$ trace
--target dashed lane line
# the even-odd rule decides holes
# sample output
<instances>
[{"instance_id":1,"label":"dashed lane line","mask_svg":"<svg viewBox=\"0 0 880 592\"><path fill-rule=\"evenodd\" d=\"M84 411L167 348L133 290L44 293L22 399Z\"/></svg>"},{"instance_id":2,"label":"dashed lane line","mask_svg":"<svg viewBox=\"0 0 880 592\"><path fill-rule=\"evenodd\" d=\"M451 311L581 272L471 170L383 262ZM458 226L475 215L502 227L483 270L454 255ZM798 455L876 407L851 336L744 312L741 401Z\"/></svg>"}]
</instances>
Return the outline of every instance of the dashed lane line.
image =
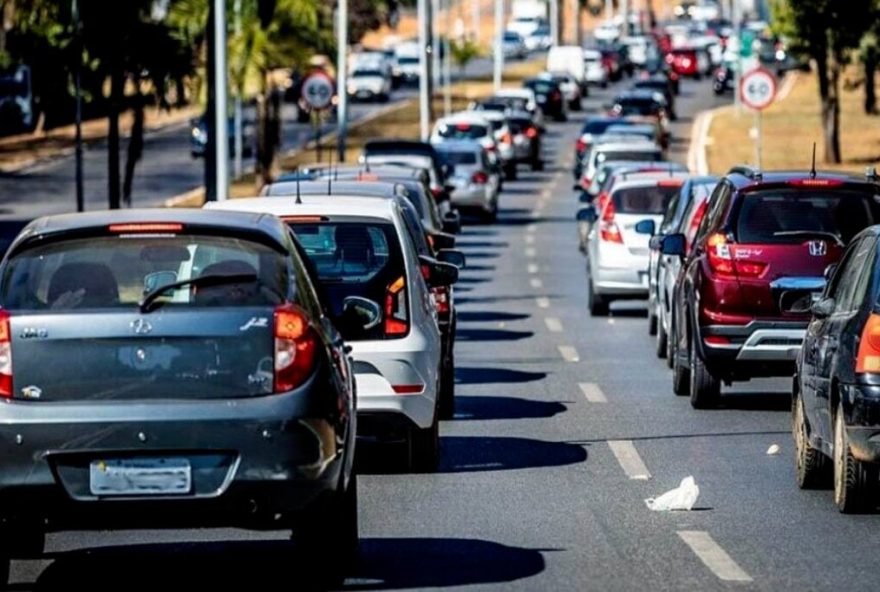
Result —
<instances>
[{"instance_id":1,"label":"dashed lane line","mask_svg":"<svg viewBox=\"0 0 880 592\"><path fill-rule=\"evenodd\" d=\"M530 284L532 288L537 288L535 289L541 288L543 287L543 283L541 279L539 278L531 278L530 280Z\"/></svg>"},{"instance_id":2,"label":"dashed lane line","mask_svg":"<svg viewBox=\"0 0 880 592\"><path fill-rule=\"evenodd\" d=\"M572 346L564 345L559 345L558 349L563 359L567 362L579 362L580 358L578 353L576 349Z\"/></svg>"},{"instance_id":3,"label":"dashed lane line","mask_svg":"<svg viewBox=\"0 0 880 592\"><path fill-rule=\"evenodd\" d=\"M621 467L630 479L639 480L647 480L651 478L650 473L641 458L631 440L609 440L608 444Z\"/></svg>"},{"instance_id":4,"label":"dashed lane line","mask_svg":"<svg viewBox=\"0 0 880 592\"><path fill-rule=\"evenodd\" d=\"M594 383L579 383L579 387L588 402L593 403L606 403L607 399L600 387Z\"/></svg>"},{"instance_id":5,"label":"dashed lane line","mask_svg":"<svg viewBox=\"0 0 880 592\"><path fill-rule=\"evenodd\" d=\"M537 297L536 300L536 304L538 308L546 309L550 307L550 302L549 298L545 297Z\"/></svg>"},{"instance_id":6,"label":"dashed lane line","mask_svg":"<svg viewBox=\"0 0 880 592\"><path fill-rule=\"evenodd\" d=\"M544 319L547 327L549 331L559 333L563 332L563 327L560 319L553 317L547 317Z\"/></svg>"},{"instance_id":7,"label":"dashed lane line","mask_svg":"<svg viewBox=\"0 0 880 592\"><path fill-rule=\"evenodd\" d=\"M704 564L721 580L739 582L752 582L752 578L735 562L725 550L712 539L708 532L702 531L677 531L678 535L691 549Z\"/></svg>"},{"instance_id":8,"label":"dashed lane line","mask_svg":"<svg viewBox=\"0 0 880 592\"><path fill-rule=\"evenodd\" d=\"M536 257L537 252L535 248L533 247L526 247L524 250L525 256L529 258L533 258Z\"/></svg>"},{"instance_id":9,"label":"dashed lane line","mask_svg":"<svg viewBox=\"0 0 880 592\"><path fill-rule=\"evenodd\" d=\"M527 270L529 274L534 274L538 273L539 269L538 265L534 263L531 263L527 265Z\"/></svg>"},{"instance_id":10,"label":"dashed lane line","mask_svg":"<svg viewBox=\"0 0 880 592\"><path fill-rule=\"evenodd\" d=\"M535 242L535 238L533 234L529 234L525 236L525 240L526 244L532 244Z\"/></svg>"}]
</instances>

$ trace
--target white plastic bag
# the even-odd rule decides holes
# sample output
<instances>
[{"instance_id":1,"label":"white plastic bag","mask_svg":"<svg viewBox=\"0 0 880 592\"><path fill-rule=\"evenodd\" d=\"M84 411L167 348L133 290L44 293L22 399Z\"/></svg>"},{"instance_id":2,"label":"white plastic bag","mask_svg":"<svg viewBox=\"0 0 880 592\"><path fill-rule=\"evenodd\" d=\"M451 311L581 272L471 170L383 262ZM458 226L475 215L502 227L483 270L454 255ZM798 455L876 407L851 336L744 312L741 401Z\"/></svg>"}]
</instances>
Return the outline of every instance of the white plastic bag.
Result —
<instances>
[{"instance_id":1,"label":"white plastic bag","mask_svg":"<svg viewBox=\"0 0 880 592\"><path fill-rule=\"evenodd\" d=\"M682 480L680 484L677 488L670 490L656 498L649 498L644 501L650 510L657 511L672 511L677 510L690 511L696 502L699 495L699 488L691 475Z\"/></svg>"}]
</instances>

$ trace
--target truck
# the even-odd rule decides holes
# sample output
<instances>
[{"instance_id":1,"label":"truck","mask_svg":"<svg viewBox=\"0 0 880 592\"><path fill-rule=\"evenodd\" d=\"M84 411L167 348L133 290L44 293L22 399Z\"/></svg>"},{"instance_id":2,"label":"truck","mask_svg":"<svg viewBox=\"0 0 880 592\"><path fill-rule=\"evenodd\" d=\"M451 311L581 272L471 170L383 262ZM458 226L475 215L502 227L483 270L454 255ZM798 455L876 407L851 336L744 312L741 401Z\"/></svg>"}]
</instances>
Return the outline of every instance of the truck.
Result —
<instances>
[{"instance_id":1,"label":"truck","mask_svg":"<svg viewBox=\"0 0 880 592\"><path fill-rule=\"evenodd\" d=\"M507 30L515 32L524 38L528 37L541 27L548 25L548 3L544 0L513 0L511 14L511 19L507 26Z\"/></svg>"}]
</instances>

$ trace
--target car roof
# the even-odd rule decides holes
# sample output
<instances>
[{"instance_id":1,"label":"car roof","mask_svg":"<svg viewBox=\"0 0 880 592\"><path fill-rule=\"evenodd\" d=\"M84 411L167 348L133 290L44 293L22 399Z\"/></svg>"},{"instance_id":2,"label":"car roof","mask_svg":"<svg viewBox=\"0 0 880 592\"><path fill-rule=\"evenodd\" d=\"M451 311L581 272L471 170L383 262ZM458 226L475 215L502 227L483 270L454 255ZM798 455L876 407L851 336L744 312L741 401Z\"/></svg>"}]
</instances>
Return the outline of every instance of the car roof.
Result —
<instances>
[{"instance_id":1,"label":"car roof","mask_svg":"<svg viewBox=\"0 0 880 592\"><path fill-rule=\"evenodd\" d=\"M475 140L462 140L457 139L453 140L448 140L436 145L438 151L448 152L457 151L466 151L481 152L483 149L481 144Z\"/></svg>"},{"instance_id":2,"label":"car roof","mask_svg":"<svg viewBox=\"0 0 880 592\"><path fill-rule=\"evenodd\" d=\"M485 124L489 123L486 115L489 111L464 111L462 112L454 113L438 120L435 125L439 126L462 122L481 124L485 125Z\"/></svg>"},{"instance_id":3,"label":"car roof","mask_svg":"<svg viewBox=\"0 0 880 592\"><path fill-rule=\"evenodd\" d=\"M269 191L265 196L269 196L306 195L325 195L329 196L344 195L382 196L392 197L398 195L401 190L406 189L400 184L389 181L351 180L333 181L331 177L319 180L304 182L291 182L275 183L264 186L264 190Z\"/></svg>"},{"instance_id":4,"label":"car roof","mask_svg":"<svg viewBox=\"0 0 880 592\"><path fill-rule=\"evenodd\" d=\"M738 190L751 186L758 186L775 184L780 185L791 181L809 179L821 181L834 181L841 182L851 185L870 185L880 194L880 188L876 181L863 176L843 172L817 171L813 173L807 170L790 170L762 171L746 166L739 166L731 169L726 176Z\"/></svg>"},{"instance_id":5,"label":"car roof","mask_svg":"<svg viewBox=\"0 0 880 592\"><path fill-rule=\"evenodd\" d=\"M301 203L297 203L295 197L258 197L227 200L223 202L210 202L204 206L208 209L270 214L281 217L290 216L361 217L378 218L391 221L395 219L395 210L396 200L350 195L327 196L323 195L309 195L301 197Z\"/></svg>"},{"instance_id":6,"label":"car roof","mask_svg":"<svg viewBox=\"0 0 880 592\"><path fill-rule=\"evenodd\" d=\"M659 182L665 180L682 181L682 184L690 178L690 173L686 171L679 171L663 172L660 171L656 172L652 172L625 174L614 183L613 190L615 192L621 189L627 189L639 187L648 187L656 185Z\"/></svg>"},{"instance_id":7,"label":"car roof","mask_svg":"<svg viewBox=\"0 0 880 592\"><path fill-rule=\"evenodd\" d=\"M663 151L658 145L648 140L634 140L636 141L600 143L596 144L593 149L598 152L607 152L648 151Z\"/></svg>"},{"instance_id":8,"label":"car roof","mask_svg":"<svg viewBox=\"0 0 880 592\"><path fill-rule=\"evenodd\" d=\"M622 92L615 97L615 102L623 100L654 100L655 91L651 89L640 89L633 89Z\"/></svg>"},{"instance_id":9,"label":"car roof","mask_svg":"<svg viewBox=\"0 0 880 592\"><path fill-rule=\"evenodd\" d=\"M524 88L512 88L509 87L505 88L501 88L494 92L494 96L499 97L508 97L532 99L534 98L534 92L532 89Z\"/></svg>"}]
</instances>

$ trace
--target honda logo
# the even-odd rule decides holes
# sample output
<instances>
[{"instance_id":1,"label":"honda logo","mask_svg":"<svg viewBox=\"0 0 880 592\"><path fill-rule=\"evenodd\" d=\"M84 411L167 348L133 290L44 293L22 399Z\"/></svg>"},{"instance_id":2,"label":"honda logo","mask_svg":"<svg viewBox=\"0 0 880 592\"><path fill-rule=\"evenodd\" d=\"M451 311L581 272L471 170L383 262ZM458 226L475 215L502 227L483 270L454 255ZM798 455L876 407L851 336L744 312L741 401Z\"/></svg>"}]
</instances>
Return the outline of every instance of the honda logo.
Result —
<instances>
[{"instance_id":1,"label":"honda logo","mask_svg":"<svg viewBox=\"0 0 880 592\"><path fill-rule=\"evenodd\" d=\"M819 257L823 256L827 254L827 244L823 241L809 241L808 246L810 255L813 256Z\"/></svg>"},{"instance_id":2,"label":"honda logo","mask_svg":"<svg viewBox=\"0 0 880 592\"><path fill-rule=\"evenodd\" d=\"M137 319L132 321L130 325L135 334L142 335L150 333L152 330L152 325L147 321L143 319Z\"/></svg>"}]
</instances>

